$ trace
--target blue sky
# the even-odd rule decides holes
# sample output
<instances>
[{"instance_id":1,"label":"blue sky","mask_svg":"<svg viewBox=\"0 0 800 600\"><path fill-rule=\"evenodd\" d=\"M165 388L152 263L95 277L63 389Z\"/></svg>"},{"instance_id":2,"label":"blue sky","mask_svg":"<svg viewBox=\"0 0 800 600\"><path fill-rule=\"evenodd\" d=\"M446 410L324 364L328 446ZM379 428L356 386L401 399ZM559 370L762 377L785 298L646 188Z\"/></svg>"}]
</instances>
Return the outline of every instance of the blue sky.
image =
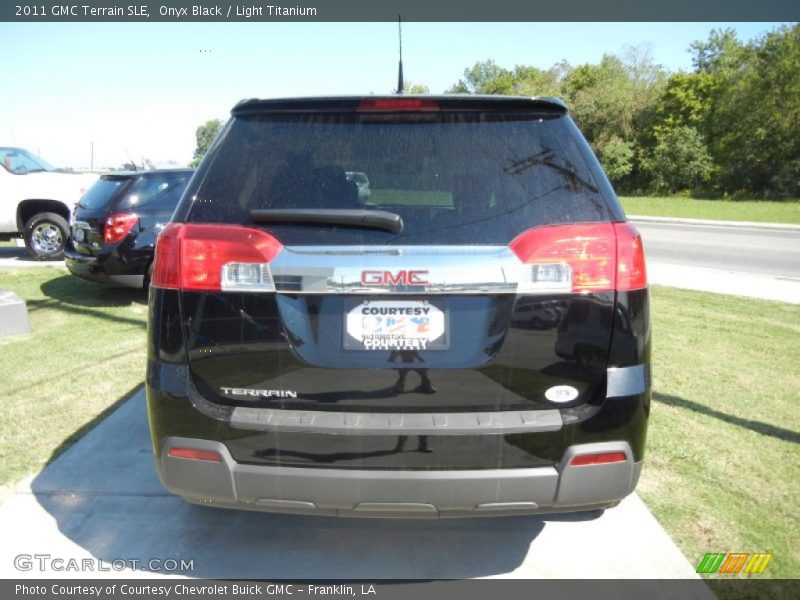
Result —
<instances>
[{"instance_id":1,"label":"blue sky","mask_svg":"<svg viewBox=\"0 0 800 600\"><path fill-rule=\"evenodd\" d=\"M241 98L304 95L389 93L396 84L397 46L396 23L134 23L0 24L0 78L5 93L0 94L0 145L25 146L57 166L89 167L91 141L94 145L94 167L115 167L132 158L184 163L192 158L195 128L210 118L225 118L233 104ZM687 50L692 40L705 39L713 28L732 26L747 41L780 25L765 23L404 23L403 33L405 79L430 86L431 92L442 92L461 77L465 68L489 57L506 68L520 63L546 69L562 59L574 64L598 61L604 53L621 54L627 46L648 45L654 61L672 71L687 70L692 66Z\"/></svg>"}]
</instances>

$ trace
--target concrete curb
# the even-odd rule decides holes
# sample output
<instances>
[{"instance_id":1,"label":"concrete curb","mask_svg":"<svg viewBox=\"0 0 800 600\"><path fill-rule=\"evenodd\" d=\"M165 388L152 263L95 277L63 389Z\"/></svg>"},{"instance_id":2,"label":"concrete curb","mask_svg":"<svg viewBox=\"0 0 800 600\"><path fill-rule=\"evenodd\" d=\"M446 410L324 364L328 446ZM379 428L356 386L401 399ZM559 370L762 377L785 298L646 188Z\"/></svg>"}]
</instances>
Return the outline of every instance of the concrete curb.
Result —
<instances>
[{"instance_id":1,"label":"concrete curb","mask_svg":"<svg viewBox=\"0 0 800 600\"><path fill-rule=\"evenodd\" d=\"M25 248L11 247L0 247L0 269L31 268L42 267L60 269L66 271L66 264L64 260L50 261L39 261L30 256Z\"/></svg>"},{"instance_id":2,"label":"concrete curb","mask_svg":"<svg viewBox=\"0 0 800 600\"><path fill-rule=\"evenodd\" d=\"M726 227L756 228L800 231L800 225L779 223L742 221L734 221L703 219L668 217L661 217L634 215L627 215L629 220L634 221L664 223L692 225L701 225Z\"/></svg>"},{"instance_id":3,"label":"concrete curb","mask_svg":"<svg viewBox=\"0 0 800 600\"><path fill-rule=\"evenodd\" d=\"M647 267L649 283L656 285L742 297L796 304L800 304L800 279L796 279L766 275L676 264L648 261Z\"/></svg>"}]
</instances>

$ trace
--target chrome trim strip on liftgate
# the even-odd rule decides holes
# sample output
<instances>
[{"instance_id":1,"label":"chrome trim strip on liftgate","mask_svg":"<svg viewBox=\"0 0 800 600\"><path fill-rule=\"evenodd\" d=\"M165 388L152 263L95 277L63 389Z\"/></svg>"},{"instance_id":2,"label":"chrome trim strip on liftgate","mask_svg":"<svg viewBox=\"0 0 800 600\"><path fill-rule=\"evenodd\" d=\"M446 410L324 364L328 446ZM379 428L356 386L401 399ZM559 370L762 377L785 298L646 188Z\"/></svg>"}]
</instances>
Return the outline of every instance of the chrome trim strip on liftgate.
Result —
<instances>
[{"instance_id":1,"label":"chrome trim strip on liftgate","mask_svg":"<svg viewBox=\"0 0 800 600\"><path fill-rule=\"evenodd\" d=\"M277 292L301 294L405 294L409 295L464 294L570 293L571 289L571 271L565 263L548 264L551 276L554 271L563 275L559 281L548 281L536 273L544 273L535 266L522 263L508 246L293 246L284 248L268 266Z\"/></svg>"}]
</instances>

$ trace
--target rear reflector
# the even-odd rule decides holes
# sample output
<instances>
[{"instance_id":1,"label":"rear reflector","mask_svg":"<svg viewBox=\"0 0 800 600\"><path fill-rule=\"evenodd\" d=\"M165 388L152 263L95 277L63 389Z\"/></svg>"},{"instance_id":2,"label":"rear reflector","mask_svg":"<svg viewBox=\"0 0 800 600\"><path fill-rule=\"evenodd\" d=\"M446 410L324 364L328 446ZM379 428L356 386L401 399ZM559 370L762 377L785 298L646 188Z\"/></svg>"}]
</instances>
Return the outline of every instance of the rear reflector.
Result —
<instances>
[{"instance_id":1,"label":"rear reflector","mask_svg":"<svg viewBox=\"0 0 800 600\"><path fill-rule=\"evenodd\" d=\"M371 98L362 100L359 104L357 112L387 112L410 111L432 112L439 111L439 106L437 102L432 100L420 98Z\"/></svg>"},{"instance_id":2,"label":"rear reflector","mask_svg":"<svg viewBox=\"0 0 800 600\"><path fill-rule=\"evenodd\" d=\"M521 291L588 292L611 291L628 291L647 287L644 257L640 236L628 222L620 223L591 223L547 226L530 229L517 236L510 244L511 249L523 263L531 265L530 279Z\"/></svg>"},{"instance_id":3,"label":"rear reflector","mask_svg":"<svg viewBox=\"0 0 800 600\"><path fill-rule=\"evenodd\" d=\"M627 460L625 453L621 452L607 452L609 453L588 454L576 456L570 461L570 466L580 466L615 463L618 462L623 462Z\"/></svg>"},{"instance_id":4,"label":"rear reflector","mask_svg":"<svg viewBox=\"0 0 800 600\"><path fill-rule=\"evenodd\" d=\"M104 243L115 243L120 241L128 235L133 227L138 222L138 216L131 213L117 213L109 216L106 220L104 226Z\"/></svg>"},{"instance_id":5,"label":"rear reflector","mask_svg":"<svg viewBox=\"0 0 800 600\"><path fill-rule=\"evenodd\" d=\"M152 285L156 287L186 290L223 291L274 291L274 284L267 264L282 250L282 245L272 236L262 230L238 226L170 223L157 238Z\"/></svg>"},{"instance_id":6,"label":"rear reflector","mask_svg":"<svg viewBox=\"0 0 800 600\"><path fill-rule=\"evenodd\" d=\"M222 462L222 458L220 454L214 451L210 451L187 448L178 448L170 448L168 451L168 456L176 458L181 458L198 460L212 462Z\"/></svg>"}]
</instances>

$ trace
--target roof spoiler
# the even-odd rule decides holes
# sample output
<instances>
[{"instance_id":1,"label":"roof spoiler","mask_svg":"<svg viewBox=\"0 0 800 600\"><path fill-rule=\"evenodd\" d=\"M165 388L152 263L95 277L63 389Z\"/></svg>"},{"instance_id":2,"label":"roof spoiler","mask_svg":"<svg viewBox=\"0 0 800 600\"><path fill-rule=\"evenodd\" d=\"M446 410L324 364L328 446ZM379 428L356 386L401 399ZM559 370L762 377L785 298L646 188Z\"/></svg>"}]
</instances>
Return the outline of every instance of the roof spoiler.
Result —
<instances>
[{"instance_id":1,"label":"roof spoiler","mask_svg":"<svg viewBox=\"0 0 800 600\"><path fill-rule=\"evenodd\" d=\"M533 97L490 95L452 94L448 95L405 95L404 98L418 98L438 104L441 111L463 111L468 112L488 110L499 110L515 112L544 112L558 114L567 114L567 107L561 99L552 97ZM321 97L266 99L250 99L239 102L230 112L234 116L269 113L348 113L357 111L363 100L383 100L384 96L348 96L346 97ZM396 99L396 96L385 96L387 100Z\"/></svg>"}]
</instances>

